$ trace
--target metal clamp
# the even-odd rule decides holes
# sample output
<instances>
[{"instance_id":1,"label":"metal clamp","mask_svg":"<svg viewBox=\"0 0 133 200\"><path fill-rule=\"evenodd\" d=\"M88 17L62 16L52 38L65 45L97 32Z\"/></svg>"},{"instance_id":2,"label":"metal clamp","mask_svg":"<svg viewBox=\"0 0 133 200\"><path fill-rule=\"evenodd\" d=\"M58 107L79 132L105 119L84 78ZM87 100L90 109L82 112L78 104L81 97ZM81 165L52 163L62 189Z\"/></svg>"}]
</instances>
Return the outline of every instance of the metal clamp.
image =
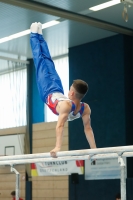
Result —
<instances>
[{"instance_id":1,"label":"metal clamp","mask_svg":"<svg viewBox=\"0 0 133 200\"><path fill-rule=\"evenodd\" d=\"M125 167L126 166L122 157L120 156L118 156L118 163L119 163L121 167Z\"/></svg>"}]
</instances>

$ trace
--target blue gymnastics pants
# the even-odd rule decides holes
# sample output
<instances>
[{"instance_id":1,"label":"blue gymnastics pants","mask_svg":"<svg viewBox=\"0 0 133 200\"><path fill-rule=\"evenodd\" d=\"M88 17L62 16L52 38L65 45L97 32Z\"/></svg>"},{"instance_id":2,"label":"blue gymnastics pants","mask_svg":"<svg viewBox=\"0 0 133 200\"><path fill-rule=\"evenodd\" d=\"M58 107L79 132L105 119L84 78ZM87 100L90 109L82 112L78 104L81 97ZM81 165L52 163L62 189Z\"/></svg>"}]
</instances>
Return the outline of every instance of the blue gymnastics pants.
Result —
<instances>
[{"instance_id":1,"label":"blue gymnastics pants","mask_svg":"<svg viewBox=\"0 0 133 200\"><path fill-rule=\"evenodd\" d=\"M40 96L42 100L42 101L46 103L48 95L56 92L60 92L60 93L64 94L64 92L61 80L57 72L56 71L54 63L51 58L47 44L42 35L41 35L37 33L31 33L30 36L30 42L33 56L36 72L36 76L37 84Z\"/></svg>"}]
</instances>

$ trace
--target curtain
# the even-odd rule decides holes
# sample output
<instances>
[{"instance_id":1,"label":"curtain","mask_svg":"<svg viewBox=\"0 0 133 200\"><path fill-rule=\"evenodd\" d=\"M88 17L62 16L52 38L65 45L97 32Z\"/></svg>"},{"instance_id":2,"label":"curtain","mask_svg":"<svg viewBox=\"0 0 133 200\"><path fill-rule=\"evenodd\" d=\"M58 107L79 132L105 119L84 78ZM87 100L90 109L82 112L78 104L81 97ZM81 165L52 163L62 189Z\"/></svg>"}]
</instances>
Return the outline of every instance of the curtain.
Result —
<instances>
[{"instance_id":1,"label":"curtain","mask_svg":"<svg viewBox=\"0 0 133 200\"><path fill-rule=\"evenodd\" d=\"M19 63L17 62L7 61L1 60L0 62L0 66L2 66L0 72L0 120L0 129L6 128L15 127L26 125L26 106L27 86L27 73L26 64Z\"/></svg>"}]
</instances>

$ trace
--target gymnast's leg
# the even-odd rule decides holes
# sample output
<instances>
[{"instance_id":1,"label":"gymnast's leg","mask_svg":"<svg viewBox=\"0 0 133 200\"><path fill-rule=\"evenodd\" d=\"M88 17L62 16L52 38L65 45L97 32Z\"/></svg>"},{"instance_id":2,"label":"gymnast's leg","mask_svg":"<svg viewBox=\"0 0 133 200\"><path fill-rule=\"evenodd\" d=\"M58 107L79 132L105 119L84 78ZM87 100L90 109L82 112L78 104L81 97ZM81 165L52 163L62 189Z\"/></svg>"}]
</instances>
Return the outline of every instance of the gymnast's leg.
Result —
<instances>
[{"instance_id":1,"label":"gymnast's leg","mask_svg":"<svg viewBox=\"0 0 133 200\"><path fill-rule=\"evenodd\" d=\"M64 92L61 80L55 68L55 66L50 54L49 51L47 44L43 37L42 30L42 25L39 21L38 26L38 32L39 36L38 37L40 42L41 48L41 52L42 50L43 55L47 57L51 63L50 66L48 63L47 67L48 65L48 69L51 79L57 80L59 85L60 86L62 91L63 91L63 95L64 93Z\"/></svg>"},{"instance_id":2,"label":"gymnast's leg","mask_svg":"<svg viewBox=\"0 0 133 200\"><path fill-rule=\"evenodd\" d=\"M57 73L55 69L55 67L50 55L47 44L43 38L42 34L38 34L38 23L33 23L31 26L31 31L30 40L33 57L36 70L36 73L37 83L40 95L43 101L46 102L46 99L48 95L53 93L55 92L59 92L64 93L62 85L60 78Z\"/></svg>"}]
</instances>

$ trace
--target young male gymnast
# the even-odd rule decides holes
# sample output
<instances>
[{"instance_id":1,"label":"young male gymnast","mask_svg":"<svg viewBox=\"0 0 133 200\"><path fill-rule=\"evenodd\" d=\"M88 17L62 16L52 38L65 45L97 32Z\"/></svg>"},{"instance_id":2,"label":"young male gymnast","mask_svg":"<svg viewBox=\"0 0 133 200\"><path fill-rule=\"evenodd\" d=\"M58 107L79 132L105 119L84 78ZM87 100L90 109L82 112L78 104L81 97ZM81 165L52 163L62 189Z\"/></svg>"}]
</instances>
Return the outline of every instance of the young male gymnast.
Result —
<instances>
[{"instance_id":1,"label":"young male gymnast","mask_svg":"<svg viewBox=\"0 0 133 200\"><path fill-rule=\"evenodd\" d=\"M68 93L68 99L65 95L64 97L64 92L62 84L59 76L56 71L54 64L51 58L47 44L43 37L42 32L42 27L41 23L36 22L31 24L30 31L31 29L30 39L31 47L35 66L36 70L36 77L38 89L42 100L52 111L55 114L59 116L58 119L56 127L56 144L54 149L50 151L52 157L56 157L56 152L60 151L61 149L63 137L63 133L64 125L66 121L69 121L82 117L84 127L84 131L88 142L91 148L96 148L95 140L94 137L90 122L90 113L91 113L89 105L85 103L81 102L82 98L84 97L88 90L88 84L82 80L74 80L72 84ZM75 140L77 139L76 137Z\"/></svg>"}]
</instances>

